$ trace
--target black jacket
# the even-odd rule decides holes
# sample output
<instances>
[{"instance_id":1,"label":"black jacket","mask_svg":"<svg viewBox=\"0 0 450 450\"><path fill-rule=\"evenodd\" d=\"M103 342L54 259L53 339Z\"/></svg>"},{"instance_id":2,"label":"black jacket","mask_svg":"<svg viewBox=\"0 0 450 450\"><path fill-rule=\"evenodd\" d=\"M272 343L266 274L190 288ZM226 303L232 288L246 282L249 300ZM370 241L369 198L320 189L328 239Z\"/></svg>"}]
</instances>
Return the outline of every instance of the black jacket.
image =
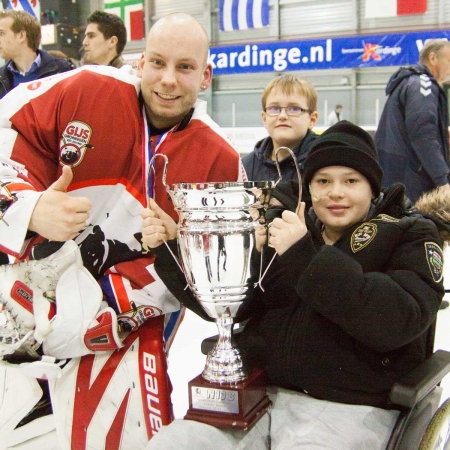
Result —
<instances>
[{"instance_id":1,"label":"black jacket","mask_svg":"<svg viewBox=\"0 0 450 450\"><path fill-rule=\"evenodd\" d=\"M69 71L75 68L74 64L70 61L63 59L55 58L45 50L39 50L37 51L41 56L41 65L36 79L40 79L58 73ZM11 72L6 68L10 61L7 62L4 66L0 67L0 98L4 97L9 91L13 89L13 77Z\"/></svg>"},{"instance_id":2,"label":"black jacket","mask_svg":"<svg viewBox=\"0 0 450 450\"><path fill-rule=\"evenodd\" d=\"M375 136L375 141L381 166L384 172L383 181L383 186L389 186L396 182L405 183L407 196L414 202L419 198L421 194L441 185L448 183L449 169L449 138L448 132L449 120L447 100L444 90L439 85L426 66L419 64L401 68L389 79L386 89L387 100Z\"/></svg>"},{"instance_id":3,"label":"black jacket","mask_svg":"<svg viewBox=\"0 0 450 450\"><path fill-rule=\"evenodd\" d=\"M242 161L248 179L252 181L276 181L279 177L275 161L269 157L273 149L273 143L272 138L268 137L257 142L254 150L243 158ZM313 131L309 130L299 145L292 150L296 156L298 167L302 169L304 161L307 155L310 146L317 136ZM294 162L290 156L279 162L282 180L297 179L297 174Z\"/></svg>"},{"instance_id":4,"label":"black jacket","mask_svg":"<svg viewBox=\"0 0 450 450\"><path fill-rule=\"evenodd\" d=\"M404 210L404 186L398 185L385 192L382 200L373 205L368 221L354 225L335 245L325 245L314 217L308 217L307 224L309 233L274 261L262 282L264 293L258 286L255 290L250 309L253 316L245 327L238 344L250 361L264 367L270 384L308 393L314 397L342 403L374 405L380 407L389 407L388 394L394 382L419 364L427 355L427 331L434 322L444 293L442 278L442 241L434 223L412 209ZM186 281L162 245L157 250L155 269L175 296L202 317L207 317L189 291L184 289ZM273 250L266 248L264 252L266 263L271 259ZM245 315L237 318L244 321Z\"/></svg>"}]
</instances>

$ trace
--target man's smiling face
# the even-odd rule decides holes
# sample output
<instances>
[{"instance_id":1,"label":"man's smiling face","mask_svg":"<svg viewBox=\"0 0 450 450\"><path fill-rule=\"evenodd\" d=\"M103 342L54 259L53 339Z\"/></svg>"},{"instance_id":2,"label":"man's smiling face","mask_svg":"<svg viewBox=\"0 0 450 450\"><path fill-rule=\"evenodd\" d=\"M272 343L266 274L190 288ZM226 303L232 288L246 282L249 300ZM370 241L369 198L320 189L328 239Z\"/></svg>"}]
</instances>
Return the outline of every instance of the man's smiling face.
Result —
<instances>
[{"instance_id":1,"label":"man's smiling face","mask_svg":"<svg viewBox=\"0 0 450 450\"><path fill-rule=\"evenodd\" d=\"M141 90L144 98L146 109L150 121L156 128L165 128L175 125L185 116L194 105L200 90L206 88L211 81L212 69L207 63L207 44L202 36L182 24L175 26L158 27L150 32L145 53L140 61L138 72L142 79Z\"/></svg>"}]
</instances>

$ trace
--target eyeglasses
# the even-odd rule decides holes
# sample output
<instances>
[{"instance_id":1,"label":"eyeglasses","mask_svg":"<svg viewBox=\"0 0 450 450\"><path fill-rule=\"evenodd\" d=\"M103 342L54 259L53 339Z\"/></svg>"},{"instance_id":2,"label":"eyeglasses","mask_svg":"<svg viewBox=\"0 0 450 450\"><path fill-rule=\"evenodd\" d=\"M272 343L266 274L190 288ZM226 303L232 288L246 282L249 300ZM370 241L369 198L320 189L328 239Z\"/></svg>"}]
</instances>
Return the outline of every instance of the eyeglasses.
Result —
<instances>
[{"instance_id":1,"label":"eyeglasses","mask_svg":"<svg viewBox=\"0 0 450 450\"><path fill-rule=\"evenodd\" d=\"M285 107L277 106L270 106L265 108L265 112L266 112L268 116L277 116L281 113L282 109L285 109L286 114L289 116L299 116L306 113L310 113L312 112L308 109L303 108L298 106L289 106Z\"/></svg>"}]
</instances>

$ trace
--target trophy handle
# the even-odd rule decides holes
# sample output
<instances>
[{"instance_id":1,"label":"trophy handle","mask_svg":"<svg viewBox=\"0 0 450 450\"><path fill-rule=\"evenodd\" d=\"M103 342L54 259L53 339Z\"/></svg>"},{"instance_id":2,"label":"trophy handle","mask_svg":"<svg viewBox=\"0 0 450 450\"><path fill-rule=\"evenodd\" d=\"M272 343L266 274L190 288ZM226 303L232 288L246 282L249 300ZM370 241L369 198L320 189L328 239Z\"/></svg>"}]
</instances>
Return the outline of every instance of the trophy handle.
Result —
<instances>
[{"instance_id":1,"label":"trophy handle","mask_svg":"<svg viewBox=\"0 0 450 450\"><path fill-rule=\"evenodd\" d=\"M278 158L278 153L280 150L284 150L288 151L294 162L295 168L296 168L299 185L298 197L298 201L297 206L295 212L297 215L300 208L302 195L302 180L300 172L295 155L292 150L288 147L283 146L275 149L275 160L279 178L276 182L277 185L282 179L282 176ZM264 273L260 274L260 278L257 284L264 293L264 289L262 285L262 281L266 274L269 268L277 255L277 252L275 252L264 271ZM269 244L268 245L269 247L273 247ZM262 253L261 255L261 262L262 260Z\"/></svg>"},{"instance_id":2,"label":"trophy handle","mask_svg":"<svg viewBox=\"0 0 450 450\"><path fill-rule=\"evenodd\" d=\"M282 146L282 147L277 148L275 152L275 160L279 178L275 184L279 184L277 183L282 180L282 176L278 158L278 153L280 150L284 150L288 151L294 162L297 173L297 175L299 183L298 204L295 212L297 214L300 207L301 200L302 196L302 180L300 172L295 155L292 150L288 147L286 147Z\"/></svg>"},{"instance_id":3,"label":"trophy handle","mask_svg":"<svg viewBox=\"0 0 450 450\"><path fill-rule=\"evenodd\" d=\"M152 168L155 158L159 156L163 157L165 159L165 163L162 178L162 182L165 188L167 186L166 183L167 170L168 162L168 158L165 154L157 153L153 155L153 156L149 162L147 176L146 182L146 186L147 204L149 203L150 196L148 179L149 181L150 177L150 172Z\"/></svg>"},{"instance_id":4,"label":"trophy handle","mask_svg":"<svg viewBox=\"0 0 450 450\"><path fill-rule=\"evenodd\" d=\"M164 158L165 161L162 179L163 186L167 188L166 179L168 162L168 158L165 154L157 153L153 155L153 156L149 162L148 170L147 175L146 184L147 206L148 206L150 202L150 198L149 185L148 181L150 177L150 172L152 168L153 163L156 157L160 156ZM164 241L164 245L165 244L169 252L175 261L181 271L184 273L184 271L178 259L173 252L166 241Z\"/></svg>"}]
</instances>

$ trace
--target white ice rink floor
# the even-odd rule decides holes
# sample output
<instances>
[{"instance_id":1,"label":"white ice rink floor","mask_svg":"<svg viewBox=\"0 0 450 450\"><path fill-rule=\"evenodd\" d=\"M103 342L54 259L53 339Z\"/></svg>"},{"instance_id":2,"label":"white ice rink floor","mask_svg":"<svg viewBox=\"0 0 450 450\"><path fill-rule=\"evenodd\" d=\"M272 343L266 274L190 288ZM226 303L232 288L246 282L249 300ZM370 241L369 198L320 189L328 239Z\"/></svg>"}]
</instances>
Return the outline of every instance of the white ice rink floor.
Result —
<instances>
[{"instance_id":1,"label":"white ice rink floor","mask_svg":"<svg viewBox=\"0 0 450 450\"><path fill-rule=\"evenodd\" d=\"M202 340L209 336L217 334L217 329L214 323L205 322L193 313L186 311L185 317L176 336L169 355L169 372L173 387L172 399L176 418L183 418L188 408L188 395L187 382L202 372L205 362L205 355L201 354L200 348ZM446 310L439 310L435 344L435 349L444 349L450 351L450 306ZM43 436L7 448L13 450L61 450L56 440L56 436L53 431ZM450 397L450 373L444 379L441 385L443 389L442 401ZM445 274L447 288L450 288L450 264L447 264ZM39 424L42 432L47 425L49 432L53 427L53 423L47 422ZM446 251L446 260L450 262L450 250ZM445 298L450 301L450 293Z\"/></svg>"}]
</instances>

